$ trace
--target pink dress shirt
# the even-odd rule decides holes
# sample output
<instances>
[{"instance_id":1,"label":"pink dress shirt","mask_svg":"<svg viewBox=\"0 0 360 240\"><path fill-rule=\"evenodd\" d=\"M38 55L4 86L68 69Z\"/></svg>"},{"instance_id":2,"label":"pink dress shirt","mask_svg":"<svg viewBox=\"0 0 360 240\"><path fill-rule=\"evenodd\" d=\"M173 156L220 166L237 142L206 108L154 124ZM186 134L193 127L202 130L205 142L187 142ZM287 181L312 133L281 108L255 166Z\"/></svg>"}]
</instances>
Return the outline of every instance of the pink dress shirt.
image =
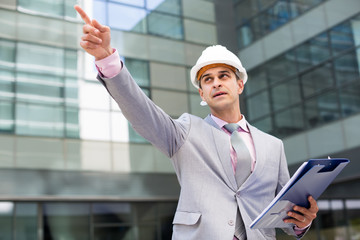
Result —
<instances>
[{"instance_id":1,"label":"pink dress shirt","mask_svg":"<svg viewBox=\"0 0 360 240\"><path fill-rule=\"evenodd\" d=\"M119 74L122 68L122 63L120 60L119 54L118 53L116 49L113 49L113 53L109 56L103 59L96 61L95 60L96 69L97 67L99 73L102 77L109 78L115 77L118 73Z\"/></svg>"}]
</instances>

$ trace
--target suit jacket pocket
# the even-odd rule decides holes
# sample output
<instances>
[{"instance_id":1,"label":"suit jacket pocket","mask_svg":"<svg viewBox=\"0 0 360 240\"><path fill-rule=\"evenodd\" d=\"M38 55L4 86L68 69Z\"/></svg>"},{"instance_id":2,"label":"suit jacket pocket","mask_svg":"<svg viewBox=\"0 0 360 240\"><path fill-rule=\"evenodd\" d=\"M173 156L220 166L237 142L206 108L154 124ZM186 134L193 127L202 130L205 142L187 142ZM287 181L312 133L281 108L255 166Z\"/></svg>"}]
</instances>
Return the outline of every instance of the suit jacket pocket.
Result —
<instances>
[{"instance_id":1,"label":"suit jacket pocket","mask_svg":"<svg viewBox=\"0 0 360 240\"><path fill-rule=\"evenodd\" d=\"M173 222L173 224L190 225L195 225L199 220L201 216L201 213L197 212L195 213L191 212L187 212L177 211L175 214Z\"/></svg>"}]
</instances>

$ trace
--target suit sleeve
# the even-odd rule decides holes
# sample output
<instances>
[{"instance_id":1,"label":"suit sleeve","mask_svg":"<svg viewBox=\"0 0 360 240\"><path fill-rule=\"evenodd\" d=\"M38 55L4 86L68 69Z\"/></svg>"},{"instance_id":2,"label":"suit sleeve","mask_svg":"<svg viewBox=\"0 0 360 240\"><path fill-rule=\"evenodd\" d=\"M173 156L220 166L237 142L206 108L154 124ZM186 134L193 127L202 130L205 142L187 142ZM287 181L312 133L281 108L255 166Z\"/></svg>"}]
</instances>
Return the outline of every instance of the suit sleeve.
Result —
<instances>
[{"instance_id":1,"label":"suit sleeve","mask_svg":"<svg viewBox=\"0 0 360 240\"><path fill-rule=\"evenodd\" d=\"M124 115L138 133L150 142L167 156L172 157L182 145L186 139L190 124L190 118L188 114L183 114L179 120L174 120L147 97L141 89L135 82L125 66L116 77L105 79L98 75L98 79L105 87L114 100L117 102Z\"/></svg>"},{"instance_id":2,"label":"suit sleeve","mask_svg":"<svg viewBox=\"0 0 360 240\"><path fill-rule=\"evenodd\" d=\"M279 173L278 180L278 184L276 192L277 195L280 191L286 184L289 181L290 177L288 169L288 167L285 153L284 148L283 142L281 140L281 148L279 168L280 168Z\"/></svg>"}]
</instances>

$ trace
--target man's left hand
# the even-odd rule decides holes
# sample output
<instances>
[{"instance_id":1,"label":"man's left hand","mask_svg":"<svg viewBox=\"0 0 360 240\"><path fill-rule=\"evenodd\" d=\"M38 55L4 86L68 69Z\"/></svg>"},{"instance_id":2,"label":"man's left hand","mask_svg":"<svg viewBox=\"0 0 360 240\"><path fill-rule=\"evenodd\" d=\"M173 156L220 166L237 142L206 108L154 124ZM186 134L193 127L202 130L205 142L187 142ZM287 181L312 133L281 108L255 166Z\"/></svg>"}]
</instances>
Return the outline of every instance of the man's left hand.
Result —
<instances>
[{"instance_id":1,"label":"man's left hand","mask_svg":"<svg viewBox=\"0 0 360 240\"><path fill-rule=\"evenodd\" d=\"M309 208L306 208L298 206L297 205L293 207L293 210L297 212L288 211L288 216L292 217L283 221L286 223L291 223L295 224L298 228L304 228L310 225L312 221L316 218L319 208L318 208L316 200L311 196L309 196L308 199L310 206Z\"/></svg>"}]
</instances>

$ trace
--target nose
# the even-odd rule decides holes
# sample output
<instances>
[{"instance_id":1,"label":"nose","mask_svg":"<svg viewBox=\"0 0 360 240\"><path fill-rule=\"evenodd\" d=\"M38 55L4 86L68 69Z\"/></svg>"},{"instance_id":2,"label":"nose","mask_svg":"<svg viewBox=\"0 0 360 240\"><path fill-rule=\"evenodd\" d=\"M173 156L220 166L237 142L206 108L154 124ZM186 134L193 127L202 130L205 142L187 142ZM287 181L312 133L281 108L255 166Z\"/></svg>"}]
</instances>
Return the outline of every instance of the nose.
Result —
<instances>
[{"instance_id":1,"label":"nose","mask_svg":"<svg viewBox=\"0 0 360 240\"><path fill-rule=\"evenodd\" d=\"M222 86L221 80L217 77L215 77L213 81L213 88L217 88Z\"/></svg>"}]
</instances>

